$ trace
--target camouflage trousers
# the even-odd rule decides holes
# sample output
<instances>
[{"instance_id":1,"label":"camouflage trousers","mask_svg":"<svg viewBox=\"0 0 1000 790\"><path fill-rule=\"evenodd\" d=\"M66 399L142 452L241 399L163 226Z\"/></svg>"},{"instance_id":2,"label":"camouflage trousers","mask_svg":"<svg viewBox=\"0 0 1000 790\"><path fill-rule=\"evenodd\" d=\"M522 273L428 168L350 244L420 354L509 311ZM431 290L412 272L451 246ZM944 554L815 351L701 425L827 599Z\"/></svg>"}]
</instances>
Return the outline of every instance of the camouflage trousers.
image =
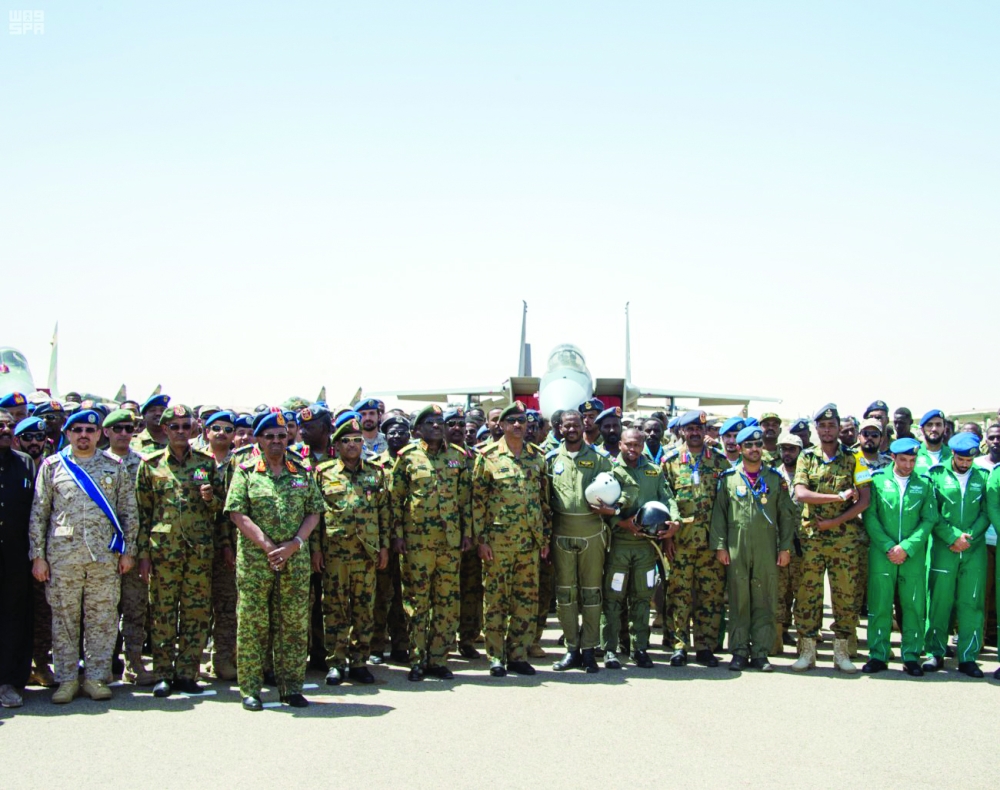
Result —
<instances>
[{"instance_id":1,"label":"camouflage trousers","mask_svg":"<svg viewBox=\"0 0 1000 790\"><path fill-rule=\"evenodd\" d=\"M212 592L212 624L211 628L214 654L214 662L226 659L233 661L235 657L237 620L236 616L237 594L235 569L230 567L226 562L222 552L217 552L213 560L211 594Z\"/></svg>"},{"instance_id":2,"label":"camouflage trousers","mask_svg":"<svg viewBox=\"0 0 1000 790\"><path fill-rule=\"evenodd\" d=\"M589 518L586 523L574 528L577 534L557 534L553 541L554 555L557 614L563 633L567 650L599 648L602 607L602 591L607 537L602 523L594 523Z\"/></svg>"},{"instance_id":3,"label":"camouflage trousers","mask_svg":"<svg viewBox=\"0 0 1000 790\"><path fill-rule=\"evenodd\" d=\"M859 623L861 612L863 611L867 595L869 567L869 540L866 532L863 540L859 539L857 550L857 566L855 574L855 585L854 610Z\"/></svg>"},{"instance_id":4,"label":"camouflage trousers","mask_svg":"<svg viewBox=\"0 0 1000 790\"><path fill-rule=\"evenodd\" d=\"M796 601L796 625L799 636L815 639L819 634L822 623L824 595L824 577L829 575L834 620L832 628L836 639L846 639L855 634L858 620L855 606L857 563L857 540L853 533L800 539L803 551L801 579Z\"/></svg>"},{"instance_id":5,"label":"camouflage trousers","mask_svg":"<svg viewBox=\"0 0 1000 790\"><path fill-rule=\"evenodd\" d=\"M458 636L460 644L471 646L483 629L484 594L483 564L478 555L476 546L462 554L460 573L460 615Z\"/></svg>"},{"instance_id":6,"label":"camouflage trousers","mask_svg":"<svg viewBox=\"0 0 1000 790\"><path fill-rule=\"evenodd\" d=\"M715 650L720 636L726 588L726 567L717 561L714 551L707 548L677 547L674 557L670 564L665 597L670 614L674 650L703 649Z\"/></svg>"},{"instance_id":7,"label":"camouflage trousers","mask_svg":"<svg viewBox=\"0 0 1000 790\"><path fill-rule=\"evenodd\" d=\"M166 556L153 556L149 590L153 673L160 679L198 679L201 660L209 632L211 603L212 573L212 554L202 556L193 551L175 551Z\"/></svg>"},{"instance_id":8,"label":"camouflage trousers","mask_svg":"<svg viewBox=\"0 0 1000 790\"><path fill-rule=\"evenodd\" d=\"M364 666L369 656L372 630L372 616L376 583L375 559L367 553L357 538L340 537L334 540L328 539L324 554L323 587L323 605L326 661L328 668L348 666L357 667Z\"/></svg>"},{"instance_id":9,"label":"camouflage trousers","mask_svg":"<svg viewBox=\"0 0 1000 790\"><path fill-rule=\"evenodd\" d=\"M273 649L274 665L281 696L302 692L308 654L309 592L311 570L309 552L299 551L292 555L284 570L277 572L271 570L265 554L241 535L236 572L238 594L237 620L238 681L242 697L259 695L263 682L265 655Z\"/></svg>"},{"instance_id":10,"label":"camouflage trousers","mask_svg":"<svg viewBox=\"0 0 1000 790\"><path fill-rule=\"evenodd\" d=\"M410 663L414 665L444 666L457 629L460 608L459 603L461 551L442 544L435 548L408 549L401 562L402 585L404 596L404 606L409 619Z\"/></svg>"},{"instance_id":11,"label":"camouflage trousers","mask_svg":"<svg viewBox=\"0 0 1000 790\"><path fill-rule=\"evenodd\" d=\"M134 567L130 572L121 576L121 591L120 606L122 617L121 631L126 655L133 653L141 655L146 636L148 618L149 594L149 586L139 577L138 568Z\"/></svg>"},{"instance_id":12,"label":"camouflage trousers","mask_svg":"<svg viewBox=\"0 0 1000 790\"><path fill-rule=\"evenodd\" d=\"M650 631L650 604L656 583L658 555L654 546L649 540L624 540L615 538L605 564L604 591L603 646L604 651L616 652L624 634L624 644L628 646L631 635L631 650L648 650Z\"/></svg>"},{"instance_id":13,"label":"camouflage trousers","mask_svg":"<svg viewBox=\"0 0 1000 790\"><path fill-rule=\"evenodd\" d=\"M53 647L52 632L52 611L47 598L47 587L46 583L32 579L33 639L33 645L32 654L35 665L40 667L48 665L49 655Z\"/></svg>"},{"instance_id":14,"label":"camouflage trousers","mask_svg":"<svg viewBox=\"0 0 1000 790\"><path fill-rule=\"evenodd\" d=\"M485 595L484 616L485 647L489 659L504 662L527 660L527 651L534 639L537 608L539 551L533 548L499 547L492 546L493 560L482 563Z\"/></svg>"},{"instance_id":15,"label":"camouflage trousers","mask_svg":"<svg viewBox=\"0 0 1000 790\"><path fill-rule=\"evenodd\" d=\"M548 560L539 560L539 579L535 637L534 642L540 642L546 626L554 592L555 572L553 559L551 555Z\"/></svg>"},{"instance_id":16,"label":"camouflage trousers","mask_svg":"<svg viewBox=\"0 0 1000 790\"><path fill-rule=\"evenodd\" d=\"M77 680L80 651L81 616L83 620L83 642L87 678L96 681L110 680L112 656L118 633L118 616L117 607L120 594L120 583L115 560L94 561L74 555L57 560L50 560L50 580L46 586L46 594L52 613L53 669L56 681L60 683Z\"/></svg>"},{"instance_id":17,"label":"camouflage trousers","mask_svg":"<svg viewBox=\"0 0 1000 790\"><path fill-rule=\"evenodd\" d=\"M798 556L793 549L790 553L790 564L782 568L778 568L777 597L777 623L787 629L791 626L795 607L795 599L801 580L802 558Z\"/></svg>"},{"instance_id":18,"label":"camouflage trousers","mask_svg":"<svg viewBox=\"0 0 1000 790\"><path fill-rule=\"evenodd\" d=\"M387 639L391 650L409 651L408 622L403 604L400 563L399 555L390 551L387 568L381 571L376 571L376 584L375 603L373 613L373 630L371 642L371 654L384 655Z\"/></svg>"}]
</instances>

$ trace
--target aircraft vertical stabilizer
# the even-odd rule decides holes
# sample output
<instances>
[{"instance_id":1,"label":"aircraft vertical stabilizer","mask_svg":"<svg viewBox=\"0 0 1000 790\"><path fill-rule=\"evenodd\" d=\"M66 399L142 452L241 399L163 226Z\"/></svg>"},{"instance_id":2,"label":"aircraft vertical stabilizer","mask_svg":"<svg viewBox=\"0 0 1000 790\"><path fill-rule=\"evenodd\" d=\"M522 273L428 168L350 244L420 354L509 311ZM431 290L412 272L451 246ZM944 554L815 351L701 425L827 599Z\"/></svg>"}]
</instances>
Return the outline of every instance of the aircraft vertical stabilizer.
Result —
<instances>
[{"instance_id":1,"label":"aircraft vertical stabilizer","mask_svg":"<svg viewBox=\"0 0 1000 790\"><path fill-rule=\"evenodd\" d=\"M57 378L58 356L58 321L55 326L53 337L51 343L50 363L47 382L49 393L52 398L56 398L60 397Z\"/></svg>"}]
</instances>

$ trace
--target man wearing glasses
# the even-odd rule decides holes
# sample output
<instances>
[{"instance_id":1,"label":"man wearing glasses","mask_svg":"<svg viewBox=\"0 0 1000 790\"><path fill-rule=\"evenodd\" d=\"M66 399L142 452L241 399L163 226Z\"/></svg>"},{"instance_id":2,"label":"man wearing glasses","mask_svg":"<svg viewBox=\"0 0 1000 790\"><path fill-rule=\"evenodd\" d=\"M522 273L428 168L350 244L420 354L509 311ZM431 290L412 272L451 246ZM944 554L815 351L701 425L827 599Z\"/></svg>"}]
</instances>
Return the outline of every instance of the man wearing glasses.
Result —
<instances>
[{"instance_id":1,"label":"man wearing glasses","mask_svg":"<svg viewBox=\"0 0 1000 790\"><path fill-rule=\"evenodd\" d=\"M362 424L355 413L334 432L332 441L337 450L337 457L322 463L316 470L316 480L325 501L323 525L311 539L313 573L322 573L326 661L328 669L326 685L338 685L347 679L364 684L374 683L375 679L366 666L373 629L373 607L376 584L376 570L385 570L388 560L390 507L384 472L380 466L363 458L365 443Z\"/></svg>"},{"instance_id":2,"label":"man wearing glasses","mask_svg":"<svg viewBox=\"0 0 1000 790\"><path fill-rule=\"evenodd\" d=\"M459 601L461 552L471 548L471 492L470 475L465 454L445 441L442 407L428 405L415 416L414 426L421 440L400 449L391 474L392 530L392 549L402 557L402 584L406 609L410 619L410 681L421 681L426 673L447 681L454 676L447 666L447 655L454 642L460 611Z\"/></svg>"},{"instance_id":3,"label":"man wearing glasses","mask_svg":"<svg viewBox=\"0 0 1000 790\"><path fill-rule=\"evenodd\" d=\"M0 409L5 409L12 419L15 426L25 419L29 416L27 400L23 394L18 392L12 392L0 398Z\"/></svg>"},{"instance_id":4,"label":"man wearing glasses","mask_svg":"<svg viewBox=\"0 0 1000 790\"><path fill-rule=\"evenodd\" d=\"M315 403L299 411L297 422L301 441L295 445L291 449L310 470L315 469L320 463L333 457L334 453L331 448L330 437L332 430L332 416L329 410L321 404Z\"/></svg>"},{"instance_id":5,"label":"man wearing glasses","mask_svg":"<svg viewBox=\"0 0 1000 790\"><path fill-rule=\"evenodd\" d=\"M125 468L117 458L96 448L100 432L100 414L86 409L73 414L65 423L69 447L45 459L38 474L29 530L32 573L38 581L47 582L46 591L52 610L53 660L58 688L51 699L55 704L71 703L80 689L78 674L81 620L82 616L86 666L83 693L95 700L111 699L111 692L107 685L118 628L119 574L129 573L134 563L136 516L134 492Z\"/></svg>"},{"instance_id":6,"label":"man wearing glasses","mask_svg":"<svg viewBox=\"0 0 1000 790\"><path fill-rule=\"evenodd\" d=\"M166 395L152 395L141 405L140 412L144 425L144 429L132 438L132 447L141 455L145 456L163 449L168 445L168 439L160 419L171 398Z\"/></svg>"},{"instance_id":7,"label":"man wearing glasses","mask_svg":"<svg viewBox=\"0 0 1000 790\"><path fill-rule=\"evenodd\" d=\"M14 431L14 435L18 449L30 457L36 470L43 461L46 443L46 424L43 419L31 416L17 422Z\"/></svg>"},{"instance_id":8,"label":"man wearing glasses","mask_svg":"<svg viewBox=\"0 0 1000 790\"><path fill-rule=\"evenodd\" d=\"M211 601L212 565L222 530L219 515L226 494L212 457L191 447L189 440L194 426L193 411L179 403L163 410L160 420L168 440L168 448L151 454L140 464L136 486L139 523L138 551L140 578L149 585L153 673L158 679L153 692L156 697L168 697L175 690L190 694L200 694L203 689L197 683L202 653L208 636Z\"/></svg>"},{"instance_id":9,"label":"man wearing glasses","mask_svg":"<svg viewBox=\"0 0 1000 790\"><path fill-rule=\"evenodd\" d=\"M239 530L237 549L238 622L237 641L240 692L245 710L260 711L263 707L260 695L263 684L265 652L273 649L275 675L281 701L293 707L309 706L302 692L308 654L309 589L311 568L309 551L303 551L324 510L324 501L312 473L286 457L287 431L282 413L266 413L253 429L262 454L242 461L235 472L226 499L225 511Z\"/></svg>"},{"instance_id":10,"label":"man wearing glasses","mask_svg":"<svg viewBox=\"0 0 1000 790\"><path fill-rule=\"evenodd\" d=\"M68 415L60 402L56 401L47 401L38 406L32 416L39 417L45 421L46 442L44 456L47 457L62 448L63 438L62 432Z\"/></svg>"}]
</instances>

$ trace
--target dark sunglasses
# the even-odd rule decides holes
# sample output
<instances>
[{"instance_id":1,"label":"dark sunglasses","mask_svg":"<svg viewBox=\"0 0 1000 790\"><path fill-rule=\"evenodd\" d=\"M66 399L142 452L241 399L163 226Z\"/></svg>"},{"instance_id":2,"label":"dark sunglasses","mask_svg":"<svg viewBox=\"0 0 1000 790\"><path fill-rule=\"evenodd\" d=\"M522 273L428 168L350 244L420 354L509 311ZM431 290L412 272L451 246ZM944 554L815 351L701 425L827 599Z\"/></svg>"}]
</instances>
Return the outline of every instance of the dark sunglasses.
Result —
<instances>
[{"instance_id":1,"label":"dark sunglasses","mask_svg":"<svg viewBox=\"0 0 1000 790\"><path fill-rule=\"evenodd\" d=\"M456 420L450 420L445 423L447 426L452 428L459 427L464 427L465 424L463 420L459 420L455 419Z\"/></svg>"},{"instance_id":2,"label":"dark sunglasses","mask_svg":"<svg viewBox=\"0 0 1000 790\"><path fill-rule=\"evenodd\" d=\"M43 432L25 432L18 437L21 442L43 442L47 435Z\"/></svg>"},{"instance_id":3,"label":"dark sunglasses","mask_svg":"<svg viewBox=\"0 0 1000 790\"><path fill-rule=\"evenodd\" d=\"M742 447L747 448L762 448L764 445L763 441L759 440L749 440L742 443Z\"/></svg>"},{"instance_id":4,"label":"dark sunglasses","mask_svg":"<svg viewBox=\"0 0 1000 790\"><path fill-rule=\"evenodd\" d=\"M111 431L117 434L124 433L132 434L136 429L134 425L130 424L116 424L111 427Z\"/></svg>"},{"instance_id":5,"label":"dark sunglasses","mask_svg":"<svg viewBox=\"0 0 1000 790\"><path fill-rule=\"evenodd\" d=\"M288 438L288 434L284 432L280 433L262 434L261 438L265 441L284 441Z\"/></svg>"},{"instance_id":6,"label":"dark sunglasses","mask_svg":"<svg viewBox=\"0 0 1000 790\"><path fill-rule=\"evenodd\" d=\"M80 434L94 434L98 432L98 428L91 426L74 426L67 430L69 433Z\"/></svg>"},{"instance_id":7,"label":"dark sunglasses","mask_svg":"<svg viewBox=\"0 0 1000 790\"><path fill-rule=\"evenodd\" d=\"M42 415L42 419L43 419L47 422L55 422L61 420L61 415L52 413Z\"/></svg>"},{"instance_id":8,"label":"dark sunglasses","mask_svg":"<svg viewBox=\"0 0 1000 790\"><path fill-rule=\"evenodd\" d=\"M192 430L192 423L171 423L167 426L171 431L178 432L187 432Z\"/></svg>"},{"instance_id":9,"label":"dark sunglasses","mask_svg":"<svg viewBox=\"0 0 1000 790\"><path fill-rule=\"evenodd\" d=\"M527 418L523 416L513 416L505 419L505 422L509 424L527 424Z\"/></svg>"},{"instance_id":10,"label":"dark sunglasses","mask_svg":"<svg viewBox=\"0 0 1000 790\"><path fill-rule=\"evenodd\" d=\"M354 444L363 444L365 438L361 437L345 437L340 439L340 442L345 445Z\"/></svg>"},{"instance_id":11,"label":"dark sunglasses","mask_svg":"<svg viewBox=\"0 0 1000 790\"><path fill-rule=\"evenodd\" d=\"M213 425L210 427L210 431L217 432L223 432L227 434L231 434L235 432L235 428L231 426Z\"/></svg>"},{"instance_id":12,"label":"dark sunglasses","mask_svg":"<svg viewBox=\"0 0 1000 790\"><path fill-rule=\"evenodd\" d=\"M865 438L869 438L876 439L881 438L881 434L876 431L867 430L861 432L861 436Z\"/></svg>"}]
</instances>

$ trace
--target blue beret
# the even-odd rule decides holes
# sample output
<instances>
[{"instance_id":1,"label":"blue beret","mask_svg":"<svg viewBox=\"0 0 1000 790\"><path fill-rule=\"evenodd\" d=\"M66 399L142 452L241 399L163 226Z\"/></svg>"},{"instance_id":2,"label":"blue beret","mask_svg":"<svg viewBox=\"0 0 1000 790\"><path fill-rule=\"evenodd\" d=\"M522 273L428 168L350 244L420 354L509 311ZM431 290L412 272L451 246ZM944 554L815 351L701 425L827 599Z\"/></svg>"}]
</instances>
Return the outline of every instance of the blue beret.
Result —
<instances>
[{"instance_id":1,"label":"blue beret","mask_svg":"<svg viewBox=\"0 0 1000 790\"><path fill-rule=\"evenodd\" d=\"M541 422L542 418L541 413L537 410L531 409L526 410L526 418L529 423L534 422Z\"/></svg>"},{"instance_id":2,"label":"blue beret","mask_svg":"<svg viewBox=\"0 0 1000 790\"><path fill-rule=\"evenodd\" d=\"M614 416L620 419L622 415L622 411L620 407L616 406L605 409L599 414L595 420L595 424L600 424L605 419Z\"/></svg>"},{"instance_id":3,"label":"blue beret","mask_svg":"<svg viewBox=\"0 0 1000 790\"><path fill-rule=\"evenodd\" d=\"M835 419L839 420L839 413L836 404L828 403L821 407L813 416L813 420L817 422L824 419Z\"/></svg>"},{"instance_id":4,"label":"blue beret","mask_svg":"<svg viewBox=\"0 0 1000 790\"><path fill-rule=\"evenodd\" d=\"M232 423L235 425L237 419L235 413L224 410L215 412L208 417L205 421L206 428L214 423L222 421Z\"/></svg>"},{"instance_id":5,"label":"blue beret","mask_svg":"<svg viewBox=\"0 0 1000 790\"><path fill-rule=\"evenodd\" d=\"M745 420L745 427L755 426L759 425L758 419L751 417L747 417Z\"/></svg>"},{"instance_id":6,"label":"blue beret","mask_svg":"<svg viewBox=\"0 0 1000 790\"><path fill-rule=\"evenodd\" d=\"M283 416L287 424L288 423L297 422L297 416L295 411L286 409L282 411Z\"/></svg>"},{"instance_id":7,"label":"blue beret","mask_svg":"<svg viewBox=\"0 0 1000 790\"><path fill-rule=\"evenodd\" d=\"M477 440L482 440L490 435L489 429L485 424L477 430L476 437Z\"/></svg>"},{"instance_id":8,"label":"blue beret","mask_svg":"<svg viewBox=\"0 0 1000 790\"><path fill-rule=\"evenodd\" d=\"M267 412L262 415L260 419L256 421L256 424L253 429L253 436L258 436L267 429L278 427L283 428L287 425L282 412Z\"/></svg>"},{"instance_id":9,"label":"blue beret","mask_svg":"<svg viewBox=\"0 0 1000 790\"><path fill-rule=\"evenodd\" d=\"M980 441L976 435L970 432L959 432L949 440L948 445L955 455L966 457L973 457L979 454Z\"/></svg>"},{"instance_id":10,"label":"blue beret","mask_svg":"<svg viewBox=\"0 0 1000 790\"><path fill-rule=\"evenodd\" d=\"M252 428L253 417L248 414L240 414L234 421L234 427L239 428L244 428L248 429Z\"/></svg>"},{"instance_id":11,"label":"blue beret","mask_svg":"<svg viewBox=\"0 0 1000 790\"><path fill-rule=\"evenodd\" d=\"M343 437L353 433L361 433L360 415L356 412L352 411L347 411L337 417L336 426L331 437L331 442L337 442Z\"/></svg>"},{"instance_id":12,"label":"blue beret","mask_svg":"<svg viewBox=\"0 0 1000 790\"><path fill-rule=\"evenodd\" d=\"M591 411L602 412L605 410L605 405L599 398L592 398L585 401L578 406L578 411L582 413Z\"/></svg>"},{"instance_id":13,"label":"blue beret","mask_svg":"<svg viewBox=\"0 0 1000 790\"><path fill-rule=\"evenodd\" d=\"M96 427L101 425L103 418L99 413L93 410L79 410L71 415L66 421L64 426L64 430L69 430L73 425L80 424L92 425Z\"/></svg>"},{"instance_id":14,"label":"blue beret","mask_svg":"<svg viewBox=\"0 0 1000 790\"><path fill-rule=\"evenodd\" d=\"M667 424L667 428L671 430L676 427L680 419L680 416L675 416L669 420Z\"/></svg>"},{"instance_id":15,"label":"blue beret","mask_svg":"<svg viewBox=\"0 0 1000 790\"><path fill-rule=\"evenodd\" d=\"M894 441L890 444L890 452L895 455L900 454L915 454L921 445L918 441L912 438L902 438Z\"/></svg>"},{"instance_id":16,"label":"blue beret","mask_svg":"<svg viewBox=\"0 0 1000 790\"><path fill-rule=\"evenodd\" d=\"M888 414L889 409L886 403L881 400L876 400L867 406L863 414L863 418L867 418L872 411L884 411Z\"/></svg>"},{"instance_id":17,"label":"blue beret","mask_svg":"<svg viewBox=\"0 0 1000 790\"><path fill-rule=\"evenodd\" d=\"M57 413L55 414L65 413L65 410L59 402L51 400L38 404L33 413L38 416L51 413Z\"/></svg>"},{"instance_id":18,"label":"blue beret","mask_svg":"<svg viewBox=\"0 0 1000 790\"><path fill-rule=\"evenodd\" d=\"M166 395L152 395L140 406L140 414L144 415L147 410L154 407L159 407L166 408L170 401L170 396Z\"/></svg>"},{"instance_id":19,"label":"blue beret","mask_svg":"<svg viewBox=\"0 0 1000 790\"><path fill-rule=\"evenodd\" d=\"M921 428L930 420L937 417L941 418L942 420L946 417L941 409L932 409L924 414L919 421L919 425Z\"/></svg>"},{"instance_id":20,"label":"blue beret","mask_svg":"<svg viewBox=\"0 0 1000 790\"><path fill-rule=\"evenodd\" d=\"M336 418L333 424L335 428L339 428L351 420L361 421L361 416L357 411L349 410L340 413Z\"/></svg>"},{"instance_id":21,"label":"blue beret","mask_svg":"<svg viewBox=\"0 0 1000 790\"><path fill-rule=\"evenodd\" d=\"M745 426L738 434L736 438L737 443L741 444L749 440L760 440L762 437L762 430L757 426Z\"/></svg>"},{"instance_id":22,"label":"blue beret","mask_svg":"<svg viewBox=\"0 0 1000 790\"><path fill-rule=\"evenodd\" d=\"M28 411L29 415L34 414L37 408L37 405L33 403L29 402L27 405L28 407Z\"/></svg>"},{"instance_id":23,"label":"blue beret","mask_svg":"<svg viewBox=\"0 0 1000 790\"><path fill-rule=\"evenodd\" d=\"M677 427L685 427L689 425L696 424L704 425L707 420L707 416L704 411L696 410L690 410L681 415L677 422Z\"/></svg>"},{"instance_id":24,"label":"blue beret","mask_svg":"<svg viewBox=\"0 0 1000 790\"><path fill-rule=\"evenodd\" d=\"M723 423L720 429L720 434L726 434L735 431L741 431L745 426L745 420L741 417L731 417Z\"/></svg>"},{"instance_id":25,"label":"blue beret","mask_svg":"<svg viewBox=\"0 0 1000 790\"><path fill-rule=\"evenodd\" d=\"M16 392L12 392L0 398L0 408L13 408L26 405L27 402L25 397L22 393Z\"/></svg>"},{"instance_id":26,"label":"blue beret","mask_svg":"<svg viewBox=\"0 0 1000 790\"><path fill-rule=\"evenodd\" d=\"M46 426L45 421L40 418L34 417L28 417L17 423L13 435L18 436L25 432L44 431Z\"/></svg>"},{"instance_id":27,"label":"blue beret","mask_svg":"<svg viewBox=\"0 0 1000 790\"><path fill-rule=\"evenodd\" d=\"M360 413L361 411L368 410L379 410L379 400L372 398L361 400L354 404L352 408L354 412Z\"/></svg>"},{"instance_id":28,"label":"blue beret","mask_svg":"<svg viewBox=\"0 0 1000 790\"><path fill-rule=\"evenodd\" d=\"M325 406L317 402L303 409L298 413L297 422L300 426L301 424L330 417L330 412Z\"/></svg>"},{"instance_id":29,"label":"blue beret","mask_svg":"<svg viewBox=\"0 0 1000 790\"><path fill-rule=\"evenodd\" d=\"M809 421L805 418L799 418L792 423L789 429L789 433L799 432L808 430L809 426Z\"/></svg>"},{"instance_id":30,"label":"blue beret","mask_svg":"<svg viewBox=\"0 0 1000 790\"><path fill-rule=\"evenodd\" d=\"M445 411L443 415L443 420L446 422L450 420L459 419L464 417L463 411L459 408L452 408Z\"/></svg>"}]
</instances>

